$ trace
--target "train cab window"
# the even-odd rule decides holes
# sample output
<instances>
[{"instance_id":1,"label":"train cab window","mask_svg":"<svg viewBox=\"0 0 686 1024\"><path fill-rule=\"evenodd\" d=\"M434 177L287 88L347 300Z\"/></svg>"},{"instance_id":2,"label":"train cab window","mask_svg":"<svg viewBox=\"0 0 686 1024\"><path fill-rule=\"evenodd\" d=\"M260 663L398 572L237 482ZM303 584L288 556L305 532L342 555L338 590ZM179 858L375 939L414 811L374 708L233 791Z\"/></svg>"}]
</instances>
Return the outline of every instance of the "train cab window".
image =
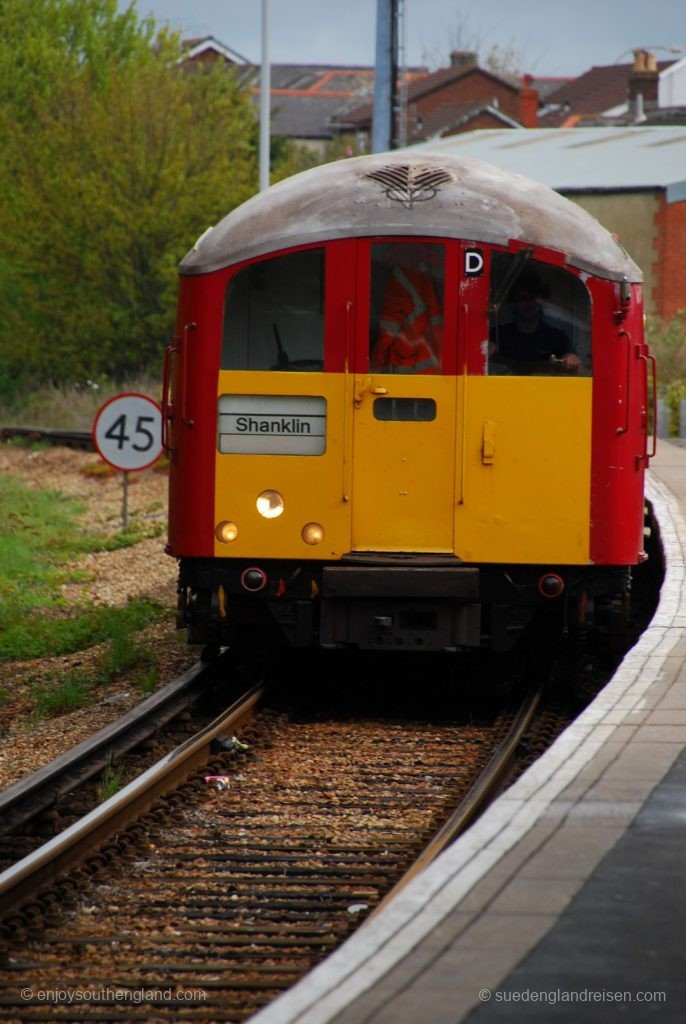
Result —
<instances>
[{"instance_id":1,"label":"train cab window","mask_svg":"<svg viewBox=\"0 0 686 1024\"><path fill-rule=\"evenodd\" d=\"M443 363L444 249L441 244L421 242L376 243L372 246L371 277L369 369L374 373L417 374L441 374Z\"/></svg>"},{"instance_id":2,"label":"train cab window","mask_svg":"<svg viewBox=\"0 0 686 1024\"><path fill-rule=\"evenodd\" d=\"M488 373L492 374L590 376L592 371L590 297L585 284L575 275L563 269L525 258L522 253L516 254L493 253L491 264L489 311L490 323Z\"/></svg>"},{"instance_id":3,"label":"train cab window","mask_svg":"<svg viewBox=\"0 0 686 1024\"><path fill-rule=\"evenodd\" d=\"M275 257L252 264L237 272L230 280L225 294L221 368L236 370L319 371L323 369L324 347L324 249L318 248Z\"/></svg>"}]
</instances>

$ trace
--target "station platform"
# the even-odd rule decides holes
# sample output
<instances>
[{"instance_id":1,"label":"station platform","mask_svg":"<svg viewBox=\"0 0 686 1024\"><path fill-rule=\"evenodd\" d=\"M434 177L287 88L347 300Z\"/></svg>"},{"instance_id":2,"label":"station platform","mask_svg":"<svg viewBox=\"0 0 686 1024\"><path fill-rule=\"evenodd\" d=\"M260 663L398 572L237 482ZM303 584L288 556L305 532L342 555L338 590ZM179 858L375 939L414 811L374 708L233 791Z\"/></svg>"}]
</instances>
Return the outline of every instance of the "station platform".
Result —
<instances>
[{"instance_id":1,"label":"station platform","mask_svg":"<svg viewBox=\"0 0 686 1024\"><path fill-rule=\"evenodd\" d=\"M486 811L476 824L391 902L384 912L370 919L326 961L251 1020L253 1024L492 1024L503 1021L676 1022L686 1020L686 637L686 589L684 579L686 540L686 446L663 440L651 465L646 488L659 524L667 568L658 609L648 629L623 660L609 684L530 769Z\"/></svg>"}]
</instances>

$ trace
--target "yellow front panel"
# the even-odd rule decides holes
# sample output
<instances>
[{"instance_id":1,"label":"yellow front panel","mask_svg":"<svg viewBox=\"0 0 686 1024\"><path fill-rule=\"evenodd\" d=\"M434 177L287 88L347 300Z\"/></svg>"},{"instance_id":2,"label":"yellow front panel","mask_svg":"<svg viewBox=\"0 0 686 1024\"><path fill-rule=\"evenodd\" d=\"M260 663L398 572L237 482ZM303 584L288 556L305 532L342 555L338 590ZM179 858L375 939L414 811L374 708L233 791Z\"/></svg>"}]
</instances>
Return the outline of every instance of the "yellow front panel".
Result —
<instances>
[{"instance_id":1,"label":"yellow front panel","mask_svg":"<svg viewBox=\"0 0 686 1024\"><path fill-rule=\"evenodd\" d=\"M450 377L381 374L355 377L352 549L360 551L394 551L449 552L453 550L455 459L455 413L456 379ZM435 419L428 421L397 420L382 421L375 417L374 404L376 400L407 399L435 401Z\"/></svg>"},{"instance_id":2,"label":"yellow front panel","mask_svg":"<svg viewBox=\"0 0 686 1024\"><path fill-rule=\"evenodd\" d=\"M466 561L583 564L589 562L589 542L592 379L588 378L522 377L473 377L460 381L460 407L458 415L458 432L463 434L464 465L458 479L455 527L456 553Z\"/></svg>"},{"instance_id":3,"label":"yellow front panel","mask_svg":"<svg viewBox=\"0 0 686 1024\"><path fill-rule=\"evenodd\" d=\"M326 447L322 455L252 454L217 454L215 481L215 524L226 519L238 525L237 539L228 545L215 540L214 555L226 558L288 558L309 559L338 558L350 548L349 474L352 425L351 379L342 374L289 373L276 375L272 372L220 372L218 395L275 396L322 396L326 401ZM264 490L276 490L283 496L285 507L280 518L265 519L257 513L256 498ZM305 543L300 534L304 525L315 521L325 528L324 542L314 546ZM344 400L347 380L350 384L348 400Z\"/></svg>"},{"instance_id":4,"label":"yellow front panel","mask_svg":"<svg viewBox=\"0 0 686 1024\"><path fill-rule=\"evenodd\" d=\"M590 465L592 380L588 378L518 377L357 376L293 373L279 377L268 373L220 374L219 394L322 396L326 401L326 447L323 455L217 454L215 521L230 520L238 525L238 538L228 545L215 541L216 557L259 558L337 559L350 550L373 551L454 552L465 561L582 564L589 562ZM374 416L374 400L378 398L433 399L437 413L431 421L381 421ZM280 518L267 520L257 514L256 498L264 489L281 492L286 509ZM300 536L304 524L317 521L325 530L324 542L308 546Z\"/></svg>"}]
</instances>

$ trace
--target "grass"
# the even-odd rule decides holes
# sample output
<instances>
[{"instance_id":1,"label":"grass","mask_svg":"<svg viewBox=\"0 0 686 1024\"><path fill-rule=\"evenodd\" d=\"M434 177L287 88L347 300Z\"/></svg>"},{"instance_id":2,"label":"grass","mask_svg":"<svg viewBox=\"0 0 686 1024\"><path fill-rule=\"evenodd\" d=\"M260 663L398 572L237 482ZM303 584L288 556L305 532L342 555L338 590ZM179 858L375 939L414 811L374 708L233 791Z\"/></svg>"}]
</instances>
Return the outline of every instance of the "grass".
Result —
<instances>
[{"instance_id":1,"label":"grass","mask_svg":"<svg viewBox=\"0 0 686 1024\"><path fill-rule=\"evenodd\" d=\"M88 702L88 694L89 690L86 680L75 673L69 673L57 681L36 687L33 692L33 696L37 718L53 717L74 710Z\"/></svg>"},{"instance_id":2,"label":"grass","mask_svg":"<svg viewBox=\"0 0 686 1024\"><path fill-rule=\"evenodd\" d=\"M161 373L157 376L151 374L121 384L106 380L79 382L70 387L49 385L38 386L22 393L13 400L0 401L0 423L7 425L89 430L99 409L108 399L125 392L142 393L159 400L161 389Z\"/></svg>"},{"instance_id":3,"label":"grass","mask_svg":"<svg viewBox=\"0 0 686 1024\"><path fill-rule=\"evenodd\" d=\"M9 474L0 476L0 503L3 513L0 523L0 660L23 660L71 653L108 640L123 646L122 636L160 619L165 611L155 602L138 599L121 608L69 607L60 593L62 584L83 578L83 571L68 570L68 563L82 553L115 549L135 543L140 537L140 531L132 530L108 538L80 528L78 518L81 508L78 503L57 493L31 490Z\"/></svg>"},{"instance_id":4,"label":"grass","mask_svg":"<svg viewBox=\"0 0 686 1024\"><path fill-rule=\"evenodd\" d=\"M131 603L125 610L109 609L110 620L106 626L110 637L95 662L88 670L73 670L60 677L50 677L47 682L34 685L31 690L35 719L53 717L87 705L99 699L99 688L108 684L119 675L133 672L134 681L141 693L147 694L153 691L158 681L157 667L151 663L151 655L135 640L136 616L116 614L120 611L131 612Z\"/></svg>"},{"instance_id":5,"label":"grass","mask_svg":"<svg viewBox=\"0 0 686 1024\"><path fill-rule=\"evenodd\" d=\"M97 797L100 804L115 795L120 790L122 782L122 769L113 767L109 762L104 771L101 779L96 788Z\"/></svg>"}]
</instances>

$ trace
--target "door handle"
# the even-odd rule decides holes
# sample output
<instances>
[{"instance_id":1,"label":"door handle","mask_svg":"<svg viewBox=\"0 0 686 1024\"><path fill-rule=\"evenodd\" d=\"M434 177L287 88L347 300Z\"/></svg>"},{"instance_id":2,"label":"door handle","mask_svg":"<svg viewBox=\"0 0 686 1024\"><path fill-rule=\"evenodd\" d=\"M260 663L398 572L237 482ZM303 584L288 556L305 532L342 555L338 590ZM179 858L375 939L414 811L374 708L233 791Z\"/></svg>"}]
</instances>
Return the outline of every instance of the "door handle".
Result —
<instances>
[{"instance_id":1,"label":"door handle","mask_svg":"<svg viewBox=\"0 0 686 1024\"><path fill-rule=\"evenodd\" d=\"M354 404L356 408L360 407L367 393L374 395L387 395L389 392L388 388L382 385L375 385L371 375L355 376L354 397Z\"/></svg>"}]
</instances>

